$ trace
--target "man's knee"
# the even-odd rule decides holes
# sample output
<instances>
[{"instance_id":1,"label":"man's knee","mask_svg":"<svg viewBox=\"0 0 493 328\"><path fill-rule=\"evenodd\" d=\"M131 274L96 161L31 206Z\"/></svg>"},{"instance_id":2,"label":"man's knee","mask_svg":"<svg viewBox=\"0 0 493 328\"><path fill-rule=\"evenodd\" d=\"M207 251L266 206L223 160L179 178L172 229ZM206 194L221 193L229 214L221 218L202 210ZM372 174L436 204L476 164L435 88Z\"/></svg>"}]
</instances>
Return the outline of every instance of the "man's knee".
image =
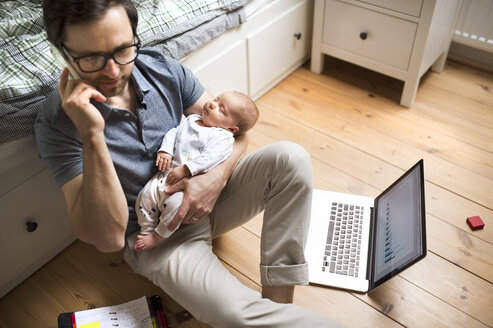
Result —
<instances>
[{"instance_id":1,"label":"man's knee","mask_svg":"<svg viewBox=\"0 0 493 328\"><path fill-rule=\"evenodd\" d=\"M283 141L272 144L269 153L273 160L272 169L273 174L290 178L292 183L301 184L312 189L313 185L313 178L310 154L301 146L292 142Z\"/></svg>"},{"instance_id":2,"label":"man's knee","mask_svg":"<svg viewBox=\"0 0 493 328\"><path fill-rule=\"evenodd\" d=\"M310 155L303 147L298 144L292 142L286 141L282 141L271 144L275 153L279 159L285 163L291 163L297 166L299 165L303 166L304 165L311 165L310 160Z\"/></svg>"}]
</instances>

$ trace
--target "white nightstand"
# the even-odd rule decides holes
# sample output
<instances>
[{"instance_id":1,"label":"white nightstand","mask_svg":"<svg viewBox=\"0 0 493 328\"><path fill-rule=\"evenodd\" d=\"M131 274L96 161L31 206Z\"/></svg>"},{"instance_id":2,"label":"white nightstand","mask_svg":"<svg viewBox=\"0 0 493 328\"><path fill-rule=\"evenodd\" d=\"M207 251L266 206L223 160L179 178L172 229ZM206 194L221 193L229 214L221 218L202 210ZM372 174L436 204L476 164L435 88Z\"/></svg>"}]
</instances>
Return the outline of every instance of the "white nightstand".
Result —
<instances>
[{"instance_id":1,"label":"white nightstand","mask_svg":"<svg viewBox=\"0 0 493 328\"><path fill-rule=\"evenodd\" d=\"M401 106L411 107L414 101L421 76L431 67L436 73L443 70L451 40L461 0L316 0L315 4L311 67L312 71L319 74L323 71L323 58L326 54L387 75L405 82L401 99Z\"/></svg>"}]
</instances>

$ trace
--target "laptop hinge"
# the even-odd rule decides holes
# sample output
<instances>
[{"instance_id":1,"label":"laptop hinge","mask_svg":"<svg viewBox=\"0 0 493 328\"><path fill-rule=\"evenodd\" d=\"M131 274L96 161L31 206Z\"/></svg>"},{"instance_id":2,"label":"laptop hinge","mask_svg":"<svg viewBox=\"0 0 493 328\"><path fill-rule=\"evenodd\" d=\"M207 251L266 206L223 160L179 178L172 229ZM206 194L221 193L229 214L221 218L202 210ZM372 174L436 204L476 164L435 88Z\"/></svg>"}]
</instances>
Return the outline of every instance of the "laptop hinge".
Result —
<instances>
[{"instance_id":1,"label":"laptop hinge","mask_svg":"<svg viewBox=\"0 0 493 328\"><path fill-rule=\"evenodd\" d=\"M366 278L369 282L369 289L372 289L373 285L372 283L373 263L373 251L375 228L375 214L376 212L374 207L370 207L370 218L369 235L368 256Z\"/></svg>"}]
</instances>

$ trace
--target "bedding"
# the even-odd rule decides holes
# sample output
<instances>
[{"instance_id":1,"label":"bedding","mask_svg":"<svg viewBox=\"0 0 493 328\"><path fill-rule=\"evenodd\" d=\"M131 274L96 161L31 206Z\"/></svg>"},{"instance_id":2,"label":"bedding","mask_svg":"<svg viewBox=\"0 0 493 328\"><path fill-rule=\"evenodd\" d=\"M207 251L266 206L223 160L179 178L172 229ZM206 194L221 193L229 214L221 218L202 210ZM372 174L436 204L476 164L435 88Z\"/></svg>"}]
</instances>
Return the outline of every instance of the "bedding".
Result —
<instances>
[{"instance_id":1,"label":"bedding","mask_svg":"<svg viewBox=\"0 0 493 328\"><path fill-rule=\"evenodd\" d=\"M42 0L0 1L0 55L2 59L0 67L0 144L15 140L34 133L33 126L39 105L56 86L61 70L53 61L42 22ZM244 6L248 0L134 0L139 16L138 33L143 46L152 46L176 59L180 59L207 42L228 30L245 22L246 18Z\"/></svg>"}]
</instances>

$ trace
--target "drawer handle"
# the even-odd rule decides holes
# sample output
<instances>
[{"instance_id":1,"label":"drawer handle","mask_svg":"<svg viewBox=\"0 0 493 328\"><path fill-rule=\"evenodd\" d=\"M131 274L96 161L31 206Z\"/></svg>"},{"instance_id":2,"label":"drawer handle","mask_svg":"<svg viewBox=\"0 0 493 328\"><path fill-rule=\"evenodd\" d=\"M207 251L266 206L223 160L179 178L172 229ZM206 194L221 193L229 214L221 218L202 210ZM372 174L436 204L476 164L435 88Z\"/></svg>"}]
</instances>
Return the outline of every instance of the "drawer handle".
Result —
<instances>
[{"instance_id":1,"label":"drawer handle","mask_svg":"<svg viewBox=\"0 0 493 328\"><path fill-rule=\"evenodd\" d=\"M38 225L38 223L32 220L33 221L30 221L26 222L27 230L29 232L33 232L37 229Z\"/></svg>"},{"instance_id":2,"label":"drawer handle","mask_svg":"<svg viewBox=\"0 0 493 328\"><path fill-rule=\"evenodd\" d=\"M298 40L300 40L302 36L302 33L301 32L299 33L294 34L294 37Z\"/></svg>"},{"instance_id":3,"label":"drawer handle","mask_svg":"<svg viewBox=\"0 0 493 328\"><path fill-rule=\"evenodd\" d=\"M360 35L359 35L362 40L366 40L368 35L368 33L366 32L361 32Z\"/></svg>"}]
</instances>

